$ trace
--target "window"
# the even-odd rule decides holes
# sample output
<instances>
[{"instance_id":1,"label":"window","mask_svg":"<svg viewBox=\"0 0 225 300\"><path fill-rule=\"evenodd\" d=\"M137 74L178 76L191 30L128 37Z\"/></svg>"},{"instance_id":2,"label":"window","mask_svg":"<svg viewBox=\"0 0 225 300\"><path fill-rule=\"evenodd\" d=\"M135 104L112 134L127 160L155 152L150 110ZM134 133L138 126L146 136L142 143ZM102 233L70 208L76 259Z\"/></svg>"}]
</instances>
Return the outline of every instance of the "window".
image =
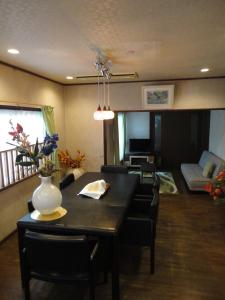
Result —
<instances>
[{"instance_id":1,"label":"window","mask_svg":"<svg viewBox=\"0 0 225 300\"><path fill-rule=\"evenodd\" d=\"M35 173L34 168L24 168L20 166L15 166L15 161L17 152L14 146L8 144L6 142L13 143L11 136L7 133L12 130L11 129L9 122L11 119L15 127L17 123L20 123L23 127L26 134L29 134L29 140L31 144L35 144L37 137L40 144L43 142L45 134L45 126L41 110L40 109L18 108L6 108L0 105L0 133L1 131L0 138L0 190L14 183L22 180L25 178L30 176Z\"/></svg>"}]
</instances>

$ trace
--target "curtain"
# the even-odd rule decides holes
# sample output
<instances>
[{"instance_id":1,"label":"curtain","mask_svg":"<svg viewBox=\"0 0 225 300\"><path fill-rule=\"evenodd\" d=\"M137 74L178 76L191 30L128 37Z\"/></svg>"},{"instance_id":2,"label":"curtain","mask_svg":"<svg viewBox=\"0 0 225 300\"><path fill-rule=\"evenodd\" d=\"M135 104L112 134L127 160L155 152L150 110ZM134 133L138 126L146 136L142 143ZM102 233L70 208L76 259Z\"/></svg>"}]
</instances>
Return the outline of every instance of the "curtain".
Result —
<instances>
[{"instance_id":1,"label":"curtain","mask_svg":"<svg viewBox=\"0 0 225 300\"><path fill-rule=\"evenodd\" d=\"M113 134L114 148L114 164L116 165L120 164L119 146L119 134L118 117L118 113L115 113L114 122Z\"/></svg>"},{"instance_id":2,"label":"curtain","mask_svg":"<svg viewBox=\"0 0 225 300\"><path fill-rule=\"evenodd\" d=\"M119 157L120 161L124 161L125 154L126 142L126 120L125 113L118 113L118 127L119 145Z\"/></svg>"},{"instance_id":3,"label":"curtain","mask_svg":"<svg viewBox=\"0 0 225 300\"><path fill-rule=\"evenodd\" d=\"M43 118L45 123L47 134L52 135L57 132L55 130L54 112L54 108L50 106L43 106L42 109ZM57 169L59 169L59 167L58 152L56 148L56 152L55 150L52 156L52 159Z\"/></svg>"}]
</instances>

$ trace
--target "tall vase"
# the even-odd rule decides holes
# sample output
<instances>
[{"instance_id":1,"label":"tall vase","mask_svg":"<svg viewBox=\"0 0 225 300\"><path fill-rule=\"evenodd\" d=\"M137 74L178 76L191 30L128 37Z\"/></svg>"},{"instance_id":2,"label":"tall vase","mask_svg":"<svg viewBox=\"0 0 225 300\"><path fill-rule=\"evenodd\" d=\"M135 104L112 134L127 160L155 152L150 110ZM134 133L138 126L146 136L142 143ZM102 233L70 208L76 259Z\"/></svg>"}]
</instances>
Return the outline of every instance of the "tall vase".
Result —
<instances>
[{"instance_id":1,"label":"tall vase","mask_svg":"<svg viewBox=\"0 0 225 300\"><path fill-rule=\"evenodd\" d=\"M80 167L81 168L71 168L67 170L67 174L73 173L74 175L75 180L76 180L80 177L85 173L84 169Z\"/></svg>"},{"instance_id":2,"label":"tall vase","mask_svg":"<svg viewBox=\"0 0 225 300\"><path fill-rule=\"evenodd\" d=\"M56 186L52 184L51 180L51 176L47 177L45 177L39 176L41 180L41 184L36 189L33 194L32 201L32 203L34 207L39 213L44 215L53 213L56 209L57 208L61 206L62 200L62 195L60 191Z\"/></svg>"}]
</instances>

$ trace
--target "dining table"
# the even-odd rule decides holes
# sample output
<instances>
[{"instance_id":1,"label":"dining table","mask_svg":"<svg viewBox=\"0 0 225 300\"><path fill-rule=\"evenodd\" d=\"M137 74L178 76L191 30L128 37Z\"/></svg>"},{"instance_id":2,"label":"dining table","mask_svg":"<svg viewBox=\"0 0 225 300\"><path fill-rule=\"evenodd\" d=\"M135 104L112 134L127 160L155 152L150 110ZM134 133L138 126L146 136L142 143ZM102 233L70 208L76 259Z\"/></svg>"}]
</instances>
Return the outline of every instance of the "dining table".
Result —
<instances>
[{"instance_id":1,"label":"dining table","mask_svg":"<svg viewBox=\"0 0 225 300\"><path fill-rule=\"evenodd\" d=\"M21 279L23 287L24 265L22 252L24 247L24 235L26 230L32 230L42 232L48 232L58 234L83 234L89 236L94 236L104 238L110 237L112 241L111 258L112 256L112 300L120 300L119 269L119 234L129 206L130 202L139 182L139 176L134 174L87 172L78 179L62 190L62 207L67 210L66 215L61 218L51 221L40 221L32 219L29 212L17 222L20 260ZM105 180L105 182L109 184L109 188L103 196L99 199L95 199L78 194L87 184L101 179Z\"/></svg>"}]
</instances>

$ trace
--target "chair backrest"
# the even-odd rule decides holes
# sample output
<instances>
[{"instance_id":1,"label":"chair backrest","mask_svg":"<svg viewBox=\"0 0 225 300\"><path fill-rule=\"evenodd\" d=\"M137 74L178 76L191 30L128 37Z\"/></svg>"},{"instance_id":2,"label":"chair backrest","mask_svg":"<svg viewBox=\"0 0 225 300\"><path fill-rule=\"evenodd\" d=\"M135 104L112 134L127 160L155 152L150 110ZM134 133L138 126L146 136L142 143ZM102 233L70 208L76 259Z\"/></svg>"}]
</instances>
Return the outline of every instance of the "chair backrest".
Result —
<instances>
[{"instance_id":1,"label":"chair backrest","mask_svg":"<svg viewBox=\"0 0 225 300\"><path fill-rule=\"evenodd\" d=\"M148 162L146 163L142 163L140 167L140 170L143 172L150 172L154 173L156 171L156 167L154 163L150 163Z\"/></svg>"},{"instance_id":2,"label":"chair backrest","mask_svg":"<svg viewBox=\"0 0 225 300\"><path fill-rule=\"evenodd\" d=\"M75 178L73 173L71 173L69 174L62 179L59 185L60 190L62 190L72 183L73 181L74 183Z\"/></svg>"},{"instance_id":3,"label":"chair backrest","mask_svg":"<svg viewBox=\"0 0 225 300\"><path fill-rule=\"evenodd\" d=\"M159 192L158 188L154 188L153 186L153 198L150 205L150 218L155 222L157 222L158 217L159 203L160 198L159 193Z\"/></svg>"},{"instance_id":4,"label":"chair backrest","mask_svg":"<svg viewBox=\"0 0 225 300\"><path fill-rule=\"evenodd\" d=\"M101 172L106 173L128 173L128 168L126 166L116 165L105 165L101 166Z\"/></svg>"},{"instance_id":5,"label":"chair backrest","mask_svg":"<svg viewBox=\"0 0 225 300\"><path fill-rule=\"evenodd\" d=\"M70 274L88 272L90 264L90 251L88 241L85 236L66 236L56 235L27 231L24 236L24 250L26 261L29 267L30 271L39 274L39 276L43 275L43 277L50 274Z\"/></svg>"},{"instance_id":6,"label":"chair backrest","mask_svg":"<svg viewBox=\"0 0 225 300\"><path fill-rule=\"evenodd\" d=\"M155 174L153 184L153 189L155 189L159 191L160 189L160 179L159 175Z\"/></svg>"}]
</instances>

